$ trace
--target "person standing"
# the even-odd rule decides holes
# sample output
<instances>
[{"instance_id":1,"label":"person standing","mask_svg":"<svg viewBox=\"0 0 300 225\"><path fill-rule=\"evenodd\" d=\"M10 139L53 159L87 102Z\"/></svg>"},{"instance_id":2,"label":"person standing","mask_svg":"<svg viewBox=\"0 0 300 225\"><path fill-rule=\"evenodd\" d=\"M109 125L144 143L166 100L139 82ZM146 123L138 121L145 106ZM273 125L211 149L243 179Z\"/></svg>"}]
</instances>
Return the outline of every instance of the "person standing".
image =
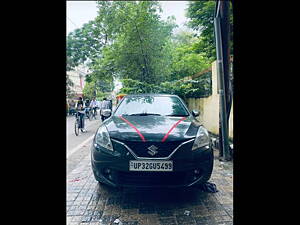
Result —
<instances>
[{"instance_id":1,"label":"person standing","mask_svg":"<svg viewBox=\"0 0 300 225\"><path fill-rule=\"evenodd\" d=\"M90 101L91 100L87 99L84 101L85 113L87 117L88 119L90 115L90 113L91 111L89 107L90 105Z\"/></svg>"},{"instance_id":2,"label":"person standing","mask_svg":"<svg viewBox=\"0 0 300 225\"><path fill-rule=\"evenodd\" d=\"M110 108L112 112L112 99L109 100L110 104Z\"/></svg>"},{"instance_id":3,"label":"person standing","mask_svg":"<svg viewBox=\"0 0 300 225\"><path fill-rule=\"evenodd\" d=\"M75 111L76 104L73 98L69 104L69 113L70 115L74 115Z\"/></svg>"},{"instance_id":4,"label":"person standing","mask_svg":"<svg viewBox=\"0 0 300 225\"><path fill-rule=\"evenodd\" d=\"M84 103L81 96L80 98L79 96L79 101L78 101L76 106L77 116L79 116L80 120L80 127L82 132L86 132L85 128L84 127L85 123L83 122L85 122L84 119L85 114L84 107Z\"/></svg>"},{"instance_id":5,"label":"person standing","mask_svg":"<svg viewBox=\"0 0 300 225\"><path fill-rule=\"evenodd\" d=\"M97 113L97 100L96 102L95 97L93 97L91 101L89 106L94 113L95 116Z\"/></svg>"},{"instance_id":6,"label":"person standing","mask_svg":"<svg viewBox=\"0 0 300 225\"><path fill-rule=\"evenodd\" d=\"M90 101L91 100L87 99L85 101L85 107L89 107L90 103Z\"/></svg>"},{"instance_id":7,"label":"person standing","mask_svg":"<svg viewBox=\"0 0 300 225\"><path fill-rule=\"evenodd\" d=\"M69 102L67 100L66 105L66 116L68 116L69 112Z\"/></svg>"}]
</instances>

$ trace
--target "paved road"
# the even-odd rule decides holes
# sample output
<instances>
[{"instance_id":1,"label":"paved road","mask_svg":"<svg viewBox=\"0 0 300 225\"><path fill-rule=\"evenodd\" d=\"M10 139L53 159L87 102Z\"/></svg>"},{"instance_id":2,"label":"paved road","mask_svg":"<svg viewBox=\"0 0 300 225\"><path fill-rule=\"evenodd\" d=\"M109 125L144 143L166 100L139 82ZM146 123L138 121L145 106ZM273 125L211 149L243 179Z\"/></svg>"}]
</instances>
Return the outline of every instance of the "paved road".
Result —
<instances>
[{"instance_id":1,"label":"paved road","mask_svg":"<svg viewBox=\"0 0 300 225\"><path fill-rule=\"evenodd\" d=\"M233 225L233 167L232 162L221 162L216 159L214 163L214 169L210 182L215 183L219 191L216 193L207 193L195 188L183 190L163 189L156 190L147 189L143 190L135 189L115 189L104 185L100 185L95 181L90 164L90 153L87 146L81 148L87 153L67 176L67 200L66 204L67 216L67 224L70 225L160 225ZM119 223L115 223L117 218Z\"/></svg>"},{"instance_id":2,"label":"paved road","mask_svg":"<svg viewBox=\"0 0 300 225\"><path fill-rule=\"evenodd\" d=\"M87 132L86 133L82 133L80 132L79 136L75 136L74 129L75 117L67 117L67 122L66 126L67 130L67 157L68 158L77 151L84 145L89 143L92 139L97 129L101 123L100 119L99 118L99 111L96 120L89 121L88 119L85 119L85 124Z\"/></svg>"}]
</instances>

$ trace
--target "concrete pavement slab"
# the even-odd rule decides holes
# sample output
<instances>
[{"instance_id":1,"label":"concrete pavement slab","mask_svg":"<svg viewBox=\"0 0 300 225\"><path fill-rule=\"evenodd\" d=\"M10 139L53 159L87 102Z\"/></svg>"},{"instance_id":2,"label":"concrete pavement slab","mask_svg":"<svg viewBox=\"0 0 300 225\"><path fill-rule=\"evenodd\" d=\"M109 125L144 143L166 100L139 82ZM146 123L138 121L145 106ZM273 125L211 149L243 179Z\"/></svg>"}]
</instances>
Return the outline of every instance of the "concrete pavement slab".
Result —
<instances>
[{"instance_id":1,"label":"concrete pavement slab","mask_svg":"<svg viewBox=\"0 0 300 225\"><path fill-rule=\"evenodd\" d=\"M73 166L75 167L67 174L67 197L66 201L67 215L67 224L83 224L87 225L112 224L117 219L121 220L119 224L148 224L146 225L173 224L179 225L188 224L188 225L195 224L232 224L233 220L233 167L232 162L227 162L221 163L216 159L214 163L214 169L210 182L215 183L219 192L215 193L206 193L196 188L193 188L182 191L172 190L155 190L146 193L142 190L130 189L123 189L119 190L112 188L99 185L93 176L90 161L90 153L87 146L77 151L79 155L80 151L85 152ZM185 215L186 210L191 213Z\"/></svg>"}]
</instances>

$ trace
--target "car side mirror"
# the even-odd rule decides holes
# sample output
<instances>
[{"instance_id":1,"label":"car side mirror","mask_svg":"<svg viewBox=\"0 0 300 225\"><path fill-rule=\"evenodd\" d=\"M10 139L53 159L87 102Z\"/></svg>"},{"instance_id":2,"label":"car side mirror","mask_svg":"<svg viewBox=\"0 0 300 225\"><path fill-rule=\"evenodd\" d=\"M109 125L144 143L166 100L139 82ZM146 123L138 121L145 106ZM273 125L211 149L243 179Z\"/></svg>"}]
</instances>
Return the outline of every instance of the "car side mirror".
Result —
<instances>
[{"instance_id":1,"label":"car side mirror","mask_svg":"<svg viewBox=\"0 0 300 225\"><path fill-rule=\"evenodd\" d=\"M197 110L192 110L192 114L194 117L198 117L200 114L201 113Z\"/></svg>"}]
</instances>

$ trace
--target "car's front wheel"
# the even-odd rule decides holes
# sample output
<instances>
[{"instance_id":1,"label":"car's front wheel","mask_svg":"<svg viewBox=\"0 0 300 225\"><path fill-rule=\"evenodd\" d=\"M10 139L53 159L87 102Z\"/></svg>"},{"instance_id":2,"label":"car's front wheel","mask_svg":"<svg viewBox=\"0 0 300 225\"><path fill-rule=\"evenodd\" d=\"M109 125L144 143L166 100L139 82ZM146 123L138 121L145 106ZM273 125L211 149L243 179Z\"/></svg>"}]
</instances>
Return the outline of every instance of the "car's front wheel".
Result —
<instances>
[{"instance_id":1,"label":"car's front wheel","mask_svg":"<svg viewBox=\"0 0 300 225\"><path fill-rule=\"evenodd\" d=\"M208 181L211 177L213 169L214 163L214 158L213 151L211 148L211 154L209 158L206 166L200 181L196 185L196 186L200 186Z\"/></svg>"},{"instance_id":2,"label":"car's front wheel","mask_svg":"<svg viewBox=\"0 0 300 225\"><path fill-rule=\"evenodd\" d=\"M214 161L213 156L209 161L209 165L207 171L205 171L205 172L202 179L203 183L207 182L211 177L213 169Z\"/></svg>"}]
</instances>

